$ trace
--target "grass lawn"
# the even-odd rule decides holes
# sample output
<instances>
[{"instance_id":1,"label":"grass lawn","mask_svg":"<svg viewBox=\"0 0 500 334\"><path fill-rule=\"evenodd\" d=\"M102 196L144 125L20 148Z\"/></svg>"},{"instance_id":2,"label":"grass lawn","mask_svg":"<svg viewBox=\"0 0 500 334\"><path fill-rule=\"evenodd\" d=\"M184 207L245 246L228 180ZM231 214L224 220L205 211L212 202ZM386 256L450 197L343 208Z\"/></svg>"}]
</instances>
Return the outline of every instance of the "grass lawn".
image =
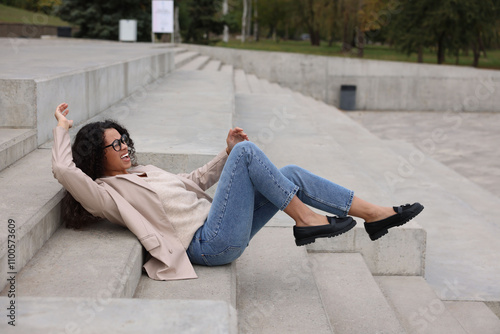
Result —
<instances>
[{"instance_id":1,"label":"grass lawn","mask_svg":"<svg viewBox=\"0 0 500 334\"><path fill-rule=\"evenodd\" d=\"M65 26L70 26L70 24L64 21L57 17L45 15L46 14L36 13L13 7L0 4L0 22L15 23L35 24L40 25Z\"/></svg>"},{"instance_id":2,"label":"grass lawn","mask_svg":"<svg viewBox=\"0 0 500 334\"><path fill-rule=\"evenodd\" d=\"M237 40L232 40L227 43L221 42L217 43L217 46L241 49L299 53L315 55L345 57L354 56L349 54L345 54L341 52L340 43L333 44L332 48L327 46L329 45L323 41L319 47L311 46L309 41L285 41L275 42L271 40L262 39L258 42L248 41L243 44ZM371 45L366 45L364 52L364 59L396 61L413 62L418 62L416 53L409 57L405 54L399 52L387 46ZM479 68L500 69L500 50L487 50L488 58L481 57L479 63ZM437 54L427 49L424 55L424 63L437 64ZM472 66L473 59L471 51L468 56L460 54L459 65L466 66ZM456 57L447 56L446 64L456 65Z\"/></svg>"}]
</instances>

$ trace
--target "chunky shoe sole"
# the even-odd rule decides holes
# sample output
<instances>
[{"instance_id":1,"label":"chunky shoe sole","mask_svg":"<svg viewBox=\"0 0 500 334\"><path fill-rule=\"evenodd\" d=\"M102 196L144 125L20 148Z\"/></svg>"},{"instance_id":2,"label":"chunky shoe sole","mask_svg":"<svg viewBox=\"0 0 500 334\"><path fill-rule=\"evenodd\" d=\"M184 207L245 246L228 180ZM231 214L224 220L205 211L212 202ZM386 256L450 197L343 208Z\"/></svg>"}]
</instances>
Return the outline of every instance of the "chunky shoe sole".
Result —
<instances>
[{"instance_id":1,"label":"chunky shoe sole","mask_svg":"<svg viewBox=\"0 0 500 334\"><path fill-rule=\"evenodd\" d=\"M295 242L297 246L301 246L313 243L315 242L316 238L323 238L327 237L329 238L337 236L342 234L350 230L356 225L356 221L350 217L347 218L350 220L345 222L346 226L334 231L326 233L320 233L303 238L297 238L297 234L302 230L308 229L312 232L314 228L318 228L322 227L325 228L332 227L327 225L315 227L316 226L310 227L299 227L301 228L294 227L294 234L296 237ZM331 226L331 219L335 220L335 217L329 217L330 223Z\"/></svg>"},{"instance_id":2,"label":"chunky shoe sole","mask_svg":"<svg viewBox=\"0 0 500 334\"><path fill-rule=\"evenodd\" d=\"M405 224L418 215L424 208L420 203L415 203L411 205L407 204L403 206L393 207L396 214L385 219L376 222L368 223L364 223L366 232L368 233L371 240L374 241L380 238L388 233L388 229L394 227L400 226Z\"/></svg>"}]
</instances>

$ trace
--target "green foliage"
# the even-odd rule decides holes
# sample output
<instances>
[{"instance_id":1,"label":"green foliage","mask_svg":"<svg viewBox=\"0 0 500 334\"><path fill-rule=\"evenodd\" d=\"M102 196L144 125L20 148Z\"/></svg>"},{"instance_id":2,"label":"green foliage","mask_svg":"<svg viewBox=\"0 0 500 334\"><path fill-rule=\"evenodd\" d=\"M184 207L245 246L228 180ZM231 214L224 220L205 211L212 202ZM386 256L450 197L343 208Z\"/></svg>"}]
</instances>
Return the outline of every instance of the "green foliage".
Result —
<instances>
[{"instance_id":1,"label":"green foliage","mask_svg":"<svg viewBox=\"0 0 500 334\"><path fill-rule=\"evenodd\" d=\"M222 0L185 0L180 3L180 21L181 31L184 41L188 42L204 44L212 44L218 41L209 37L211 33L218 35L222 33L224 26L224 22L221 11L222 4Z\"/></svg>"},{"instance_id":2,"label":"green foliage","mask_svg":"<svg viewBox=\"0 0 500 334\"><path fill-rule=\"evenodd\" d=\"M64 21L57 17L44 14L45 13L37 13L29 11L14 7L4 5L0 4L0 22L18 23L29 24L41 25L62 26L69 26L70 24Z\"/></svg>"},{"instance_id":3,"label":"green foliage","mask_svg":"<svg viewBox=\"0 0 500 334\"><path fill-rule=\"evenodd\" d=\"M64 20L81 27L76 37L117 40L119 33L119 19L132 19L137 20L137 37L138 41L151 41L151 0L110 0L106 1L92 0L63 0L58 10L58 15Z\"/></svg>"},{"instance_id":4,"label":"green foliage","mask_svg":"<svg viewBox=\"0 0 500 334\"><path fill-rule=\"evenodd\" d=\"M487 38L491 38L494 33L494 27L498 19L498 10L492 0L442 0L438 1L432 0L408 1L400 14L396 16L390 28L393 41L400 50L408 54L416 53L421 49L427 47L436 47L438 63L443 63L445 59L445 54L458 56L460 51L472 47L477 56L483 41ZM477 67L477 61L473 62Z\"/></svg>"}]
</instances>

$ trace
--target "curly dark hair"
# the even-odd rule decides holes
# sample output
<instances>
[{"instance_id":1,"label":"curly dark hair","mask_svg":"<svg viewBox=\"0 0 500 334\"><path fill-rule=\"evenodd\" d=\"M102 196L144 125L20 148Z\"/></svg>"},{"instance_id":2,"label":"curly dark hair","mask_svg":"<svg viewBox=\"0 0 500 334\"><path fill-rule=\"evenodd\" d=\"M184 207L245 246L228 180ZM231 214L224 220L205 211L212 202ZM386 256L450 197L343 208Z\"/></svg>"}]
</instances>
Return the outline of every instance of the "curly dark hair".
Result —
<instances>
[{"instance_id":1,"label":"curly dark hair","mask_svg":"<svg viewBox=\"0 0 500 334\"><path fill-rule=\"evenodd\" d=\"M133 166L137 166L137 161L135 153L134 143L125 127L112 120L105 120L105 121L89 123L79 130L72 146L73 161L77 167L94 180L104 176L105 153L104 152L104 133L106 129L116 129L120 135L126 134L129 139L128 150ZM63 220L68 228L82 229L103 218L93 216L77 201L73 197L70 193L66 191L61 207L61 215Z\"/></svg>"}]
</instances>

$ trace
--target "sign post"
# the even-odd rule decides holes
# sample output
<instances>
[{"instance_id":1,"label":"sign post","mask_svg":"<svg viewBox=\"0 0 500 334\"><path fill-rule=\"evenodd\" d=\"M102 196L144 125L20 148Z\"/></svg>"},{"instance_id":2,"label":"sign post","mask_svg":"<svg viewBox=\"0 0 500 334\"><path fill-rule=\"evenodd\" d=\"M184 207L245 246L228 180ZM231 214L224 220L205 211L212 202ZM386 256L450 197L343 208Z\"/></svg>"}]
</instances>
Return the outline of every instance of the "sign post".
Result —
<instances>
[{"instance_id":1,"label":"sign post","mask_svg":"<svg viewBox=\"0 0 500 334\"><path fill-rule=\"evenodd\" d=\"M174 43L174 0L152 0L152 41L154 44L154 33L171 33L171 42Z\"/></svg>"}]
</instances>

